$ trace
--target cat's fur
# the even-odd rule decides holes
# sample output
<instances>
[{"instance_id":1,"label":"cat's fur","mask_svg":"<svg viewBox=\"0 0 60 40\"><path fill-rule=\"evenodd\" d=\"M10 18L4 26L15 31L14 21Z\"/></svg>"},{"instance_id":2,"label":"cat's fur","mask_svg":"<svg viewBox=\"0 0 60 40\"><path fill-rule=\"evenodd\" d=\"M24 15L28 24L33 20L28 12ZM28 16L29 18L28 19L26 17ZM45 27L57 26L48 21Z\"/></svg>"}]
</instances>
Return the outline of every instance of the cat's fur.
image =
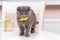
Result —
<instances>
[{"instance_id":1,"label":"cat's fur","mask_svg":"<svg viewBox=\"0 0 60 40\"><path fill-rule=\"evenodd\" d=\"M26 6L20 6L18 7L17 8L17 22L20 29L20 34L21 36L24 35L27 37L31 36L30 35L30 32L33 33L35 32L36 22L36 16L34 12L31 8L32 7ZM29 19L29 20L22 22L18 19L23 18L25 17L28 17Z\"/></svg>"}]
</instances>

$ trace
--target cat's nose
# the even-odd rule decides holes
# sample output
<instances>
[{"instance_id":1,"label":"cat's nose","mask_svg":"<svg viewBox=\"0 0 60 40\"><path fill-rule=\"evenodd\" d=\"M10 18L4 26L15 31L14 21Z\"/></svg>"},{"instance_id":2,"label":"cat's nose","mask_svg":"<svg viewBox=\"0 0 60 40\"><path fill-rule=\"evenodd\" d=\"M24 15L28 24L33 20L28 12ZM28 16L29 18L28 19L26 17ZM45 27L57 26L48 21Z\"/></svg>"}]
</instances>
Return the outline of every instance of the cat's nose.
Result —
<instances>
[{"instance_id":1,"label":"cat's nose","mask_svg":"<svg viewBox=\"0 0 60 40\"><path fill-rule=\"evenodd\" d=\"M24 15L23 18L25 18Z\"/></svg>"}]
</instances>

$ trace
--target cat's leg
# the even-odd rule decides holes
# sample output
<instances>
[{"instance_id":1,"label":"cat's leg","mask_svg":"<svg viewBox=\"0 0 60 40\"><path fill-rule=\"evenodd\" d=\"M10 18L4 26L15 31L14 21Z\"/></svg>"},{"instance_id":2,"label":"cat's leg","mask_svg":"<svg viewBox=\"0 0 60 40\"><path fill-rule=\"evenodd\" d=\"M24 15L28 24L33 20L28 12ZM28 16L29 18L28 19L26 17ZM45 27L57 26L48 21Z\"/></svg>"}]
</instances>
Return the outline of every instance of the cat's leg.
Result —
<instances>
[{"instance_id":1,"label":"cat's leg","mask_svg":"<svg viewBox=\"0 0 60 40\"><path fill-rule=\"evenodd\" d=\"M21 25L19 28L20 28L20 34L18 35L23 36L24 34L24 29Z\"/></svg>"},{"instance_id":2,"label":"cat's leg","mask_svg":"<svg viewBox=\"0 0 60 40\"><path fill-rule=\"evenodd\" d=\"M26 26L25 35L25 37L29 37L30 35L30 27L28 26Z\"/></svg>"},{"instance_id":3,"label":"cat's leg","mask_svg":"<svg viewBox=\"0 0 60 40\"><path fill-rule=\"evenodd\" d=\"M35 33L35 28L36 24L34 22L33 26L32 24L31 33Z\"/></svg>"}]
</instances>

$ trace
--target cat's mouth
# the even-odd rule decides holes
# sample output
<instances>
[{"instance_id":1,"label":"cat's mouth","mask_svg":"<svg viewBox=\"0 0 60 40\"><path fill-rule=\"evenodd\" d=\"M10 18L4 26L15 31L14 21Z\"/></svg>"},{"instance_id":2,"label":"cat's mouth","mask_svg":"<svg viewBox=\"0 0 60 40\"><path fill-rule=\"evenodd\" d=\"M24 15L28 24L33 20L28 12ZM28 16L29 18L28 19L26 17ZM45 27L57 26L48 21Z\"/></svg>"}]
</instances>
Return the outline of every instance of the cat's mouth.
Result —
<instances>
[{"instance_id":1,"label":"cat's mouth","mask_svg":"<svg viewBox=\"0 0 60 40\"><path fill-rule=\"evenodd\" d=\"M20 18L19 20L22 22L26 21L30 18Z\"/></svg>"}]
</instances>

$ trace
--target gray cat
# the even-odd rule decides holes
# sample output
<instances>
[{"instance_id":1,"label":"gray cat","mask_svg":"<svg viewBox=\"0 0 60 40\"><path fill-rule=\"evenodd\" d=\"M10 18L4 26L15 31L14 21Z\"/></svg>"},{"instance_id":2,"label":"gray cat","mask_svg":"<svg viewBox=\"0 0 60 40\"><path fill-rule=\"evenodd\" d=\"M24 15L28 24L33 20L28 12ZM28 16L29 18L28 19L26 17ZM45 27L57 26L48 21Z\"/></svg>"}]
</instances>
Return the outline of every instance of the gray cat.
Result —
<instances>
[{"instance_id":1,"label":"gray cat","mask_svg":"<svg viewBox=\"0 0 60 40\"><path fill-rule=\"evenodd\" d=\"M21 6L17 7L17 22L20 29L20 36L26 35L24 36L29 37L30 36L30 32L33 33L35 32L36 22L36 16L34 12L31 8L32 7L26 6ZM30 18L26 21L21 22L19 19L22 18L26 18L26 17Z\"/></svg>"}]
</instances>

